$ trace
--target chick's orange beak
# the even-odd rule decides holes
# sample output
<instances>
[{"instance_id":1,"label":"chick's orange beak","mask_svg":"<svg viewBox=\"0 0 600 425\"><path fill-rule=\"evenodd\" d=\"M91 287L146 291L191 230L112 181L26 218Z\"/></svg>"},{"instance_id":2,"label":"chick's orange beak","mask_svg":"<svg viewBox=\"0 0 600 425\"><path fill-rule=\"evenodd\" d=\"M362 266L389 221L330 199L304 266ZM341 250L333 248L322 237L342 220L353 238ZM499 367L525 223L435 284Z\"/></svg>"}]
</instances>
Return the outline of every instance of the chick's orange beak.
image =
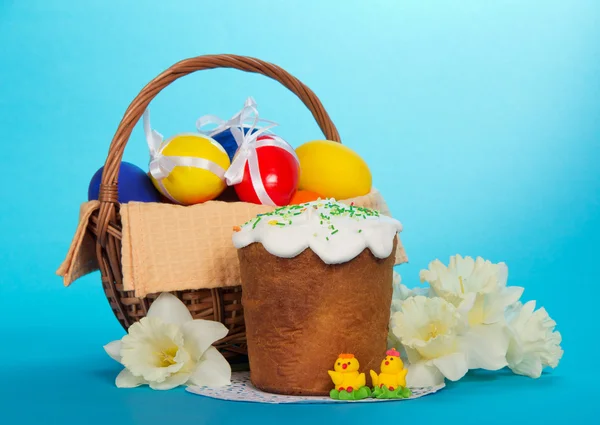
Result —
<instances>
[{"instance_id":1,"label":"chick's orange beak","mask_svg":"<svg viewBox=\"0 0 600 425\"><path fill-rule=\"evenodd\" d=\"M347 368L347 364L343 364L342 367L344 370Z\"/></svg>"},{"instance_id":2,"label":"chick's orange beak","mask_svg":"<svg viewBox=\"0 0 600 425\"><path fill-rule=\"evenodd\" d=\"M389 365L389 361L385 361L385 365Z\"/></svg>"}]
</instances>

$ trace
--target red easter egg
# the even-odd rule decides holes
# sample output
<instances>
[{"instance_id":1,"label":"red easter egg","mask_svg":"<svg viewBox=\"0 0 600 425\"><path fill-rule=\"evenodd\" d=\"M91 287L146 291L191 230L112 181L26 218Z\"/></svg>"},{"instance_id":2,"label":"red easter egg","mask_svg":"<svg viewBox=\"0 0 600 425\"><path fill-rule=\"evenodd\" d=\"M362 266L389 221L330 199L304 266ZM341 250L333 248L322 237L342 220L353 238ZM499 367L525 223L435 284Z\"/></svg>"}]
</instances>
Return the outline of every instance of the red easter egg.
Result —
<instances>
[{"instance_id":1,"label":"red easter egg","mask_svg":"<svg viewBox=\"0 0 600 425\"><path fill-rule=\"evenodd\" d=\"M299 165L297 159L293 154L278 146L260 146L260 141L271 138L270 136L266 135L258 137L258 146L256 149L261 180L267 193L273 202L278 206L288 205L297 190L299 178ZM248 162L244 168L244 173L242 181L234 186L236 193L241 201L258 204L262 204L251 182Z\"/></svg>"}]
</instances>

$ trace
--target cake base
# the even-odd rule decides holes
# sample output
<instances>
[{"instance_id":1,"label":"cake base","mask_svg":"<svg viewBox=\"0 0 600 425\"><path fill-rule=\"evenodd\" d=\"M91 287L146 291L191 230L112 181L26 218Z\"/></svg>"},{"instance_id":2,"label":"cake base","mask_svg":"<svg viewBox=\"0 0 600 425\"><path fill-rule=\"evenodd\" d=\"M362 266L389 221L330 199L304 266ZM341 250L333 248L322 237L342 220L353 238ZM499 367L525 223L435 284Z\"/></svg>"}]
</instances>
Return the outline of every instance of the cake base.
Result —
<instances>
[{"instance_id":1,"label":"cake base","mask_svg":"<svg viewBox=\"0 0 600 425\"><path fill-rule=\"evenodd\" d=\"M333 369L334 363L340 353L353 353L360 363L360 371L366 375L367 385L371 386L369 369L376 370L385 355L392 293L393 254L384 259L377 258L367 249L347 263L332 265L325 264L312 250L307 249L294 258L288 259L273 256L260 244L255 243L238 250L243 290L242 294L252 383L261 390L277 394L296 395L327 395L334 386L327 372Z\"/></svg>"}]
</instances>

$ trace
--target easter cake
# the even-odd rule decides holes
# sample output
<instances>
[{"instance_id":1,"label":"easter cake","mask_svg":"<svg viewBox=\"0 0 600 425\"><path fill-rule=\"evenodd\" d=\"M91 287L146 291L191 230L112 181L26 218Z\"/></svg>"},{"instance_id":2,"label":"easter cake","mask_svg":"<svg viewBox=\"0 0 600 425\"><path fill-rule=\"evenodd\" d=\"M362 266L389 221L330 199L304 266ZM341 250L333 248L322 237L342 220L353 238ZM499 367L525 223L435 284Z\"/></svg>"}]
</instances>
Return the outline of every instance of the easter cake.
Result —
<instances>
[{"instance_id":1,"label":"easter cake","mask_svg":"<svg viewBox=\"0 0 600 425\"><path fill-rule=\"evenodd\" d=\"M258 388L272 393L303 395L328 395L331 389L331 379L323 373L340 354L352 352L366 370L377 367L385 350L392 293L392 277L398 233L402 228L400 222L370 209L344 204L331 199L283 207L257 216L234 230L233 242L238 251L242 284L242 293L252 382Z\"/></svg>"}]
</instances>

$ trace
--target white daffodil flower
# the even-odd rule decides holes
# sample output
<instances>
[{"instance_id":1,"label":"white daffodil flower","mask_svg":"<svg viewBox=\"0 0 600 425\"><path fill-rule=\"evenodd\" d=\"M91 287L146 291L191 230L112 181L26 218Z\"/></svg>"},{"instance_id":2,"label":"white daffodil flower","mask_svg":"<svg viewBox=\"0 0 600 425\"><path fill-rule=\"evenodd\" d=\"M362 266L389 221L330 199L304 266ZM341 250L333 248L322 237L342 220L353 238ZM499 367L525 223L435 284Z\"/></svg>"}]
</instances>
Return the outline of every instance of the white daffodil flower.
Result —
<instances>
[{"instance_id":1,"label":"white daffodil flower","mask_svg":"<svg viewBox=\"0 0 600 425\"><path fill-rule=\"evenodd\" d=\"M393 283L392 281L393 290L390 319L394 313L401 311L401 306L403 301L410 297L421 295L427 297L431 295L431 291L430 288L418 287L410 289L402 283L401 275L395 271L393 271ZM390 322L388 337L388 348L395 348L399 350L401 354L405 354L401 348L401 343L392 331L393 324Z\"/></svg>"},{"instance_id":2,"label":"white daffodil flower","mask_svg":"<svg viewBox=\"0 0 600 425\"><path fill-rule=\"evenodd\" d=\"M517 303L506 310L510 340L507 356L508 365L514 373L535 378L539 378L544 367L548 366L552 368L556 367L564 354L560 344L562 340L560 332L554 331L556 322L550 318L545 309L541 308L535 311L536 301L530 301L525 304Z\"/></svg>"},{"instance_id":3,"label":"white daffodil flower","mask_svg":"<svg viewBox=\"0 0 600 425\"><path fill-rule=\"evenodd\" d=\"M405 349L409 363L407 378L407 385L413 387L423 387L441 384L445 377L453 381L461 379L468 371L467 354L464 349L463 336L467 327L466 318L467 311L472 308L474 296L467 296L459 308L441 298L429 298L422 296L409 297L401 303L401 311L394 313L391 320L392 332Z\"/></svg>"},{"instance_id":4,"label":"white daffodil flower","mask_svg":"<svg viewBox=\"0 0 600 425\"><path fill-rule=\"evenodd\" d=\"M120 340L114 341L103 347L110 357L122 364L126 368L116 377L116 386L120 388L130 388L148 384L152 389L165 390L189 383L194 385L216 387L229 385L231 377L231 366L212 344L226 336L229 330L221 323L207 320L194 320L186 306L180 300L170 293L162 293L152 304L146 317L130 326L128 333Z\"/></svg>"},{"instance_id":5,"label":"white daffodil flower","mask_svg":"<svg viewBox=\"0 0 600 425\"><path fill-rule=\"evenodd\" d=\"M497 370L507 365L506 354L509 342L504 314L507 307L519 300L523 292L523 287L507 287L508 269L504 263L494 264L480 257L475 260L470 257L463 257L457 255L450 258L449 265L446 266L438 260L431 262L428 270L421 270L420 277L422 282L428 282L435 295L440 297L458 307L467 297L476 296L473 306L468 313L469 332L465 337L469 369L478 369Z\"/></svg>"}]
</instances>

